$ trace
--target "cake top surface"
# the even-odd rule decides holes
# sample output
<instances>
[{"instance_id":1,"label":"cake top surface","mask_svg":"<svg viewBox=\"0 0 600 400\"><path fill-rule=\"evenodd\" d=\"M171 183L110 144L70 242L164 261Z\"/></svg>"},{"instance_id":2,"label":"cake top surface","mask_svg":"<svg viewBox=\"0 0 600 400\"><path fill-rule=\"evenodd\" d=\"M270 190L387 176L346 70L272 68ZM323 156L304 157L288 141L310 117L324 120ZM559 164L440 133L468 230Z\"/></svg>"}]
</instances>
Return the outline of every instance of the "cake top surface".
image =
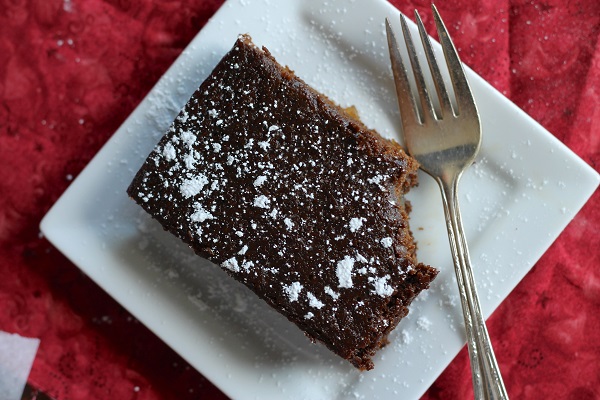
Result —
<instances>
[{"instance_id":1,"label":"cake top surface","mask_svg":"<svg viewBox=\"0 0 600 400\"><path fill-rule=\"evenodd\" d=\"M399 147L371 132L307 86L290 71L279 66L266 51L253 46L248 37L242 36L192 97L143 166L132 195L169 230L174 231L199 254L218 264L272 304L277 304L314 338L332 340L330 345L339 349L364 347L376 333L386 329L389 323L386 306L394 296L398 296L415 267L410 238L404 237L406 215L401 199L402 191L412 184L417 166Z\"/></svg>"}]
</instances>

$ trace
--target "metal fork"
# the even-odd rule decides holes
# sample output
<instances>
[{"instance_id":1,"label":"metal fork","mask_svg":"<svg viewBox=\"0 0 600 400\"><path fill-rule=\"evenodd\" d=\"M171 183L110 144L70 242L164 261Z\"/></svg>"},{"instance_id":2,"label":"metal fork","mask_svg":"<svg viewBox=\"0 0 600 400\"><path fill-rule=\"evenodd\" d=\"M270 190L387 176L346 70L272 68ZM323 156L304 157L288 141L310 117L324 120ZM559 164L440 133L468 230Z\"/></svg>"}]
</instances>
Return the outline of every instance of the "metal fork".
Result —
<instances>
[{"instance_id":1,"label":"metal fork","mask_svg":"<svg viewBox=\"0 0 600 400\"><path fill-rule=\"evenodd\" d=\"M454 104L451 100L433 52L431 43L417 10L415 16L420 36L436 91L438 101L435 105L425 83L425 79L404 15L400 17L403 34L412 68L417 94L413 93L393 29L386 18L386 27L389 49L402 123L404 140L407 150L421 165L421 169L433 177L440 186L450 244L460 295L467 337L475 399L509 399L506 391L492 347L482 314L475 286L467 244L463 229L457 196L458 182L464 170L474 161L481 143L481 129L479 115L459 57L435 6L432 5L433 13L453 88Z\"/></svg>"}]
</instances>

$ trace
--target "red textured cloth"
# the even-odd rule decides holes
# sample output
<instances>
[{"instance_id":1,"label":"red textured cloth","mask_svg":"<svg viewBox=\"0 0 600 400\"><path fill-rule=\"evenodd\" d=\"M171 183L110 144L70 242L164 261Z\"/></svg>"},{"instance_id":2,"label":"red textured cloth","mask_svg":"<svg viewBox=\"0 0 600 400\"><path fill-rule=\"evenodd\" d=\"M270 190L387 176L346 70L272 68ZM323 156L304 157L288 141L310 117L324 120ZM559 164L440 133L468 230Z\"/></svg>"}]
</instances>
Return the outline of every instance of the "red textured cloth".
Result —
<instances>
[{"instance_id":1,"label":"red textured cloth","mask_svg":"<svg viewBox=\"0 0 600 400\"><path fill-rule=\"evenodd\" d=\"M0 0L0 330L42 339L29 382L58 399L223 399L224 395L116 303L39 235L39 221L70 183L119 126L223 1L219 0L155 1L113 0ZM596 0L459 0L438 5L464 61L594 167L599 170L600 114L600 2ZM599 357L600 353L600 199L597 191L565 231L487 322L511 399L600 399ZM472 397L469 363L464 349L423 397L427 399L461 399ZM431 28L429 1L392 1L409 16L416 6Z\"/></svg>"}]
</instances>

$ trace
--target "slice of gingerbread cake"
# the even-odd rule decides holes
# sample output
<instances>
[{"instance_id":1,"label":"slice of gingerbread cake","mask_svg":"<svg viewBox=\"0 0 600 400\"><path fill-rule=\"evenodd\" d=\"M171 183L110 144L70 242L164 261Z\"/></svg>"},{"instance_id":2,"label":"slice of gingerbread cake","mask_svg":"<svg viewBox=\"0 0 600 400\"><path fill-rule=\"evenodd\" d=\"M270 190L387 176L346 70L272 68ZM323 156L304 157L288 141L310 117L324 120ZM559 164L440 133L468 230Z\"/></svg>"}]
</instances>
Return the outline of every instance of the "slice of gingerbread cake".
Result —
<instances>
[{"instance_id":1,"label":"slice of gingerbread cake","mask_svg":"<svg viewBox=\"0 0 600 400\"><path fill-rule=\"evenodd\" d=\"M388 334L408 312L408 306L418 293L427 288L437 273L436 269L418 262L408 220L408 206L402 197L417 181L418 164L395 142L385 139L310 87L290 70L278 64L267 49L255 46L248 35L242 35L190 99L138 172L127 193L167 230L185 242L199 255L218 265L298 326L312 340L320 342L361 370L373 368L372 355L387 342Z\"/></svg>"}]
</instances>

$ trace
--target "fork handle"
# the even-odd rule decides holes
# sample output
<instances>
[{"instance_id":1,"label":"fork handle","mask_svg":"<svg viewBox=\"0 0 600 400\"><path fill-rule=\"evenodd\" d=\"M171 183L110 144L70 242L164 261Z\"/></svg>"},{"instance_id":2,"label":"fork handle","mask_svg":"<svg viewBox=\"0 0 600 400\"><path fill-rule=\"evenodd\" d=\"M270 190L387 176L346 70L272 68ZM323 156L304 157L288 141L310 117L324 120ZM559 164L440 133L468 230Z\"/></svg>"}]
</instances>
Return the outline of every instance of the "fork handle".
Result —
<instances>
[{"instance_id":1,"label":"fork handle","mask_svg":"<svg viewBox=\"0 0 600 400\"><path fill-rule=\"evenodd\" d=\"M442 198L453 260L461 301L467 337L467 341L471 367L475 399L508 400L508 396L501 375L481 310L471 266L470 258L466 239L463 228L457 196L457 190L460 174L453 177L444 176L437 179L442 193Z\"/></svg>"}]
</instances>

